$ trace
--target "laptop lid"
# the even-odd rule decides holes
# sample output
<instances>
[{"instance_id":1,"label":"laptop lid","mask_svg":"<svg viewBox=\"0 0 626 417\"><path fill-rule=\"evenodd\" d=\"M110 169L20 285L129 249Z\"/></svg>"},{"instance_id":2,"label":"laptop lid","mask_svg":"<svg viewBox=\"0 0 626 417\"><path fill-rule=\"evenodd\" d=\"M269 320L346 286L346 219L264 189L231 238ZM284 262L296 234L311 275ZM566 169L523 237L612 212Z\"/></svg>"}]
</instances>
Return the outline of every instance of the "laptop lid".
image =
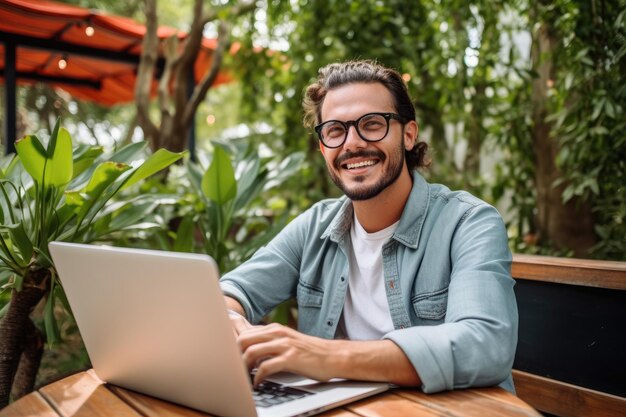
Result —
<instances>
[{"instance_id":1,"label":"laptop lid","mask_svg":"<svg viewBox=\"0 0 626 417\"><path fill-rule=\"evenodd\" d=\"M387 389L389 385L341 381L325 384L289 377L289 384L317 394L272 407L255 408L249 376L241 357L219 285L219 274L215 262L208 255L55 242L51 242L49 249L96 374L104 381L220 416L252 417L310 415Z\"/></svg>"}]
</instances>

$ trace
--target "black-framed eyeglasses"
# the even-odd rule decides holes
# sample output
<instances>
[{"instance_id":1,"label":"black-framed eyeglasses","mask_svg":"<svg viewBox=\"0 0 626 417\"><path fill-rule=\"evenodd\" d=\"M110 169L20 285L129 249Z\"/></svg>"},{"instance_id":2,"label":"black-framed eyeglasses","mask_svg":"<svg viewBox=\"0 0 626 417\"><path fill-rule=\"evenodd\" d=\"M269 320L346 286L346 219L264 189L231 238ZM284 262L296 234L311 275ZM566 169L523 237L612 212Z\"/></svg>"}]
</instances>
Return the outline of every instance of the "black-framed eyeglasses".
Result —
<instances>
[{"instance_id":1,"label":"black-framed eyeglasses","mask_svg":"<svg viewBox=\"0 0 626 417\"><path fill-rule=\"evenodd\" d=\"M317 125L314 129L323 145L328 148L337 148L343 145L347 138L350 126L354 126L359 137L368 142L379 142L387 136L389 129L389 123L390 119L395 119L402 122L403 118L397 114L393 113L383 113L373 112L364 115L355 120L345 122L337 120L329 120Z\"/></svg>"}]
</instances>

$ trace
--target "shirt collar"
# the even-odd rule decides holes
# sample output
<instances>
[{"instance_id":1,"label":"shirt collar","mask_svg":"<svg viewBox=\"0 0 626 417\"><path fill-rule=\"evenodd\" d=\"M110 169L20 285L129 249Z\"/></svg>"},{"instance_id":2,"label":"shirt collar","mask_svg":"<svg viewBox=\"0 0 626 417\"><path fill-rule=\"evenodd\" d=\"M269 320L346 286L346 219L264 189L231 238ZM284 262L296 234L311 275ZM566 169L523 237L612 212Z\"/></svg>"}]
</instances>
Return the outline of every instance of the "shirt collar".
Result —
<instances>
[{"instance_id":1,"label":"shirt collar","mask_svg":"<svg viewBox=\"0 0 626 417\"><path fill-rule=\"evenodd\" d=\"M415 170L412 175L413 179L413 185L410 194L395 232L393 238L404 245L414 249L417 248L420 233L426 216L430 199L430 191L427 183L423 177ZM352 223L353 215L353 206L351 200L344 196L339 200L344 200L337 214L331 223L321 236L323 239L329 237L333 242L337 243L342 240L349 231Z\"/></svg>"}]
</instances>

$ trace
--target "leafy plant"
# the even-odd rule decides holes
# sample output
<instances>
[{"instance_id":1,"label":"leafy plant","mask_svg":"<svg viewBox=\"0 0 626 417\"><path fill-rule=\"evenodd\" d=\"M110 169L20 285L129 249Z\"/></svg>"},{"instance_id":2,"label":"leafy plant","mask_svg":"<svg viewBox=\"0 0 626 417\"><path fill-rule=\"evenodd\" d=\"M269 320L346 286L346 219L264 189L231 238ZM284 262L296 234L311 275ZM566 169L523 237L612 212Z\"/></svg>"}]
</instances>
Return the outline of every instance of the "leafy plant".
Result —
<instances>
[{"instance_id":1,"label":"leafy plant","mask_svg":"<svg viewBox=\"0 0 626 417\"><path fill-rule=\"evenodd\" d=\"M263 208L255 205L262 194L279 185L292 176L301 167L304 156L302 153L295 153L281 160L260 158L257 152L237 152L242 156L233 164L227 150L223 146L215 144L209 168L203 169L199 164L188 163L188 175L193 196L180 208L185 214L178 229L175 247L179 250L194 250L195 245L193 227L196 223L199 227L202 250L214 257L221 271L228 271L248 258L261 246L273 238L289 219L290 214L278 201L274 206L273 212L266 201L262 204Z\"/></svg>"},{"instance_id":2,"label":"leafy plant","mask_svg":"<svg viewBox=\"0 0 626 417\"><path fill-rule=\"evenodd\" d=\"M46 147L36 135L29 135L16 142L17 156L9 158L0 172L0 279L3 294L9 292L11 297L1 310L0 333L0 408L8 403L12 388L15 398L31 392L39 365L44 344L42 332L36 327L30 316L33 311L43 315L48 345L58 342L59 334L54 314L57 301L69 313L69 308L48 251L48 243L52 241L90 242L109 239L115 234L136 227L138 215L149 213L149 205L138 203L151 199L149 195L127 200L113 201L126 189L161 170L181 158L183 154L160 150L148 156L144 154L145 143L137 143L128 145L112 155L106 155L100 147L81 146L73 150L71 136L57 121ZM20 369L19 378L14 378L19 365ZM152 198L152 205L159 203Z\"/></svg>"}]
</instances>

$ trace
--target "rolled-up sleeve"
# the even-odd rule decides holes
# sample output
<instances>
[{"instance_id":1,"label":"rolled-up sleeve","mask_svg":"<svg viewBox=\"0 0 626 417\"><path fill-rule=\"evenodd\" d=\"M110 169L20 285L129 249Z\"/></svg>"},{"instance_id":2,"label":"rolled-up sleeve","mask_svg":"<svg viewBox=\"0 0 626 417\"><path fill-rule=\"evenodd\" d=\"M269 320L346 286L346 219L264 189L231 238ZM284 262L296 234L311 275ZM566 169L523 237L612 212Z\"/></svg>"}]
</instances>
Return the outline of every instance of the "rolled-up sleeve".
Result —
<instances>
[{"instance_id":1,"label":"rolled-up sleeve","mask_svg":"<svg viewBox=\"0 0 626 417\"><path fill-rule=\"evenodd\" d=\"M282 302L294 296L299 277L302 254L302 246L305 239L309 214L308 211L291 222L265 247L258 250L253 257L222 277L219 283L224 294L237 300L242 306L248 319L253 323L258 323L269 311Z\"/></svg>"},{"instance_id":2,"label":"rolled-up sleeve","mask_svg":"<svg viewBox=\"0 0 626 417\"><path fill-rule=\"evenodd\" d=\"M451 271L446 316L443 324L428 326L417 326L390 332L383 337L392 340L404 351L421 378L423 391L429 393L473 386L490 386L499 384L510 376L517 343L518 314L513 288L514 282L510 274L511 258L505 226L498 212L491 206L483 204L471 208L460 220L453 234L450 249Z\"/></svg>"}]
</instances>

